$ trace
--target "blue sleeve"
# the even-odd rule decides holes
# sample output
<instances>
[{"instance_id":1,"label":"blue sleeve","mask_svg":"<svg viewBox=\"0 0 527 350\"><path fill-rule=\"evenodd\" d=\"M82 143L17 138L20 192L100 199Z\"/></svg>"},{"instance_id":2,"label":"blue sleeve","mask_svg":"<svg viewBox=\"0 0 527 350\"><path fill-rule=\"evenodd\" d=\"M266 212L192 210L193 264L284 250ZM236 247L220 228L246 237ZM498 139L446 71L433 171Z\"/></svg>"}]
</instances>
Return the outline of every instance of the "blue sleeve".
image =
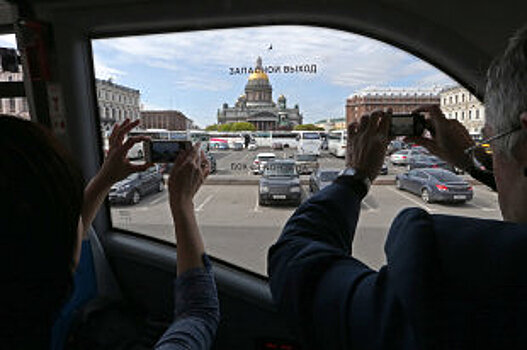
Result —
<instances>
[{"instance_id":1,"label":"blue sleeve","mask_svg":"<svg viewBox=\"0 0 527 350\"><path fill-rule=\"evenodd\" d=\"M155 349L160 350L193 349L209 349L212 345L219 322L220 317L219 310L219 303L213 275L208 257L204 255L203 259L206 268L198 268L187 271L176 279L175 284L175 317L174 321L156 344Z\"/></svg>"},{"instance_id":2,"label":"blue sleeve","mask_svg":"<svg viewBox=\"0 0 527 350\"><path fill-rule=\"evenodd\" d=\"M347 348L372 349L388 344L392 345L395 350L401 341L411 349L411 329L405 328L404 316L391 288L392 283L388 267L383 267L378 273L351 256L351 246L359 215L361 198L348 186L344 184L334 183L301 205L286 224L279 240L270 248L268 258L268 270L273 298L279 309L294 327L306 347L312 349L343 349Z\"/></svg>"}]
</instances>

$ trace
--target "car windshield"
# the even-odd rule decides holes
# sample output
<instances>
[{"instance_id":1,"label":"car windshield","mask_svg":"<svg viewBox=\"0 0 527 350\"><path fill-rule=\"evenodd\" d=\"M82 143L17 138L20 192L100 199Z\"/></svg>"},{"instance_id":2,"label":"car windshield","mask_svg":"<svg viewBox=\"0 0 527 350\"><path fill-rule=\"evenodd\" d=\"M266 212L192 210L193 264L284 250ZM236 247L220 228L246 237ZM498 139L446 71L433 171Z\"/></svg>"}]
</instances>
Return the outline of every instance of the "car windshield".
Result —
<instances>
[{"instance_id":1,"label":"car windshield","mask_svg":"<svg viewBox=\"0 0 527 350\"><path fill-rule=\"evenodd\" d=\"M129 180L134 180L138 178L139 176L139 174L137 173L135 173L130 175L126 178Z\"/></svg>"},{"instance_id":2,"label":"car windshield","mask_svg":"<svg viewBox=\"0 0 527 350\"><path fill-rule=\"evenodd\" d=\"M322 172L320 177L322 182L328 182L332 181L336 179L339 173L338 171L332 171L330 172Z\"/></svg>"},{"instance_id":3,"label":"car windshield","mask_svg":"<svg viewBox=\"0 0 527 350\"><path fill-rule=\"evenodd\" d=\"M446 171L442 172L440 172L428 173L432 176L441 182L459 182L463 181L461 178L450 172Z\"/></svg>"},{"instance_id":4,"label":"car windshield","mask_svg":"<svg viewBox=\"0 0 527 350\"><path fill-rule=\"evenodd\" d=\"M317 157L315 155L299 154L297 155L296 156L296 160L301 161L316 161L317 159Z\"/></svg>"},{"instance_id":5,"label":"car windshield","mask_svg":"<svg viewBox=\"0 0 527 350\"><path fill-rule=\"evenodd\" d=\"M312 140L320 139L320 135L317 133L304 133L303 135L303 139Z\"/></svg>"},{"instance_id":6,"label":"car windshield","mask_svg":"<svg viewBox=\"0 0 527 350\"><path fill-rule=\"evenodd\" d=\"M275 157L263 156L262 156L258 157L259 162L260 161L264 161L267 162L275 159Z\"/></svg>"},{"instance_id":7,"label":"car windshield","mask_svg":"<svg viewBox=\"0 0 527 350\"><path fill-rule=\"evenodd\" d=\"M272 163L269 163L265 170L264 175L269 176L288 176L295 175L296 173L294 164L290 163L270 162Z\"/></svg>"}]
</instances>

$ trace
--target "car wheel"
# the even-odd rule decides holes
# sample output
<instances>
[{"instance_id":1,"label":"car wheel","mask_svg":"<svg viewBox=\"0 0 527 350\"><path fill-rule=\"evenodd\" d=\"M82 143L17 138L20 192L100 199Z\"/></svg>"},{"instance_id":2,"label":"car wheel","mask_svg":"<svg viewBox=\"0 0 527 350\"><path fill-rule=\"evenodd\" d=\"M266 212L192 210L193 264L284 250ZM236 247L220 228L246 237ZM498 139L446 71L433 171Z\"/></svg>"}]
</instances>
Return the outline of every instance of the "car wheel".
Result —
<instances>
[{"instance_id":1,"label":"car wheel","mask_svg":"<svg viewBox=\"0 0 527 350\"><path fill-rule=\"evenodd\" d=\"M140 195L139 191L135 190L133 193L132 198L132 204L137 204L139 203L141 199L141 195Z\"/></svg>"},{"instance_id":2,"label":"car wheel","mask_svg":"<svg viewBox=\"0 0 527 350\"><path fill-rule=\"evenodd\" d=\"M158 187L158 192L162 192L164 189L164 181L160 181Z\"/></svg>"},{"instance_id":3,"label":"car wheel","mask_svg":"<svg viewBox=\"0 0 527 350\"><path fill-rule=\"evenodd\" d=\"M266 206L267 204L267 202L263 201L265 200L259 199L258 204L260 206Z\"/></svg>"},{"instance_id":4,"label":"car wheel","mask_svg":"<svg viewBox=\"0 0 527 350\"><path fill-rule=\"evenodd\" d=\"M396 179L395 184L396 188L400 190L402 190L402 188L401 184L400 179Z\"/></svg>"},{"instance_id":5,"label":"car wheel","mask_svg":"<svg viewBox=\"0 0 527 350\"><path fill-rule=\"evenodd\" d=\"M421 197L423 201L423 202L427 203L431 203L430 194L428 190L427 189L423 189L421 193Z\"/></svg>"}]
</instances>

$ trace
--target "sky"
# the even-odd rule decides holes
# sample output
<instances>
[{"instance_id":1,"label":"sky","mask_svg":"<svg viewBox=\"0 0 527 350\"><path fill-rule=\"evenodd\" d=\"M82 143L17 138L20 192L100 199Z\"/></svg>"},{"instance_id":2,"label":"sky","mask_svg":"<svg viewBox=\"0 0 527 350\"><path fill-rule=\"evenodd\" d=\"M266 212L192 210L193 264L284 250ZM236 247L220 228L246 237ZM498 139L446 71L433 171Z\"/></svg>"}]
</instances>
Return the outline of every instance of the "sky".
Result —
<instances>
[{"instance_id":1,"label":"sky","mask_svg":"<svg viewBox=\"0 0 527 350\"><path fill-rule=\"evenodd\" d=\"M177 109L202 127L215 123L217 111L225 102L232 106L244 90L248 75L230 75L230 68L254 67L257 56L262 56L264 66L275 66L316 65L317 73L270 73L269 77L273 90L274 102L281 93L287 98L288 108L298 104L304 117L304 124L328 118L341 118L345 116L345 101L348 96L367 87L427 87L453 85L454 81L431 65L399 49L369 38L337 30L305 26L268 26L258 27L200 31L92 40L96 78L106 79L112 78L114 82L140 90L143 109ZM14 45L14 36L0 36L0 46Z\"/></svg>"}]
</instances>

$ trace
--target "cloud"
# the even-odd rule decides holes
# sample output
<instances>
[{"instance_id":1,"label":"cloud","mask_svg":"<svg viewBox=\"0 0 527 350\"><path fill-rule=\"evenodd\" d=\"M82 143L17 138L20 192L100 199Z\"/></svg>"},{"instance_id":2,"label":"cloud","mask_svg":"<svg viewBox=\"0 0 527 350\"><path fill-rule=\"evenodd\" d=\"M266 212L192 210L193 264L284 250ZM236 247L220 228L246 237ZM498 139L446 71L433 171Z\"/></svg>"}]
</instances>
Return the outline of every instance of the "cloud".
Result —
<instances>
[{"instance_id":1,"label":"cloud","mask_svg":"<svg viewBox=\"0 0 527 350\"><path fill-rule=\"evenodd\" d=\"M115 79L122 76L126 75L127 73L121 70L107 66L106 64L101 62L101 60L96 56L94 56L94 62L95 76L100 79L104 79L105 80L111 78Z\"/></svg>"}]
</instances>

